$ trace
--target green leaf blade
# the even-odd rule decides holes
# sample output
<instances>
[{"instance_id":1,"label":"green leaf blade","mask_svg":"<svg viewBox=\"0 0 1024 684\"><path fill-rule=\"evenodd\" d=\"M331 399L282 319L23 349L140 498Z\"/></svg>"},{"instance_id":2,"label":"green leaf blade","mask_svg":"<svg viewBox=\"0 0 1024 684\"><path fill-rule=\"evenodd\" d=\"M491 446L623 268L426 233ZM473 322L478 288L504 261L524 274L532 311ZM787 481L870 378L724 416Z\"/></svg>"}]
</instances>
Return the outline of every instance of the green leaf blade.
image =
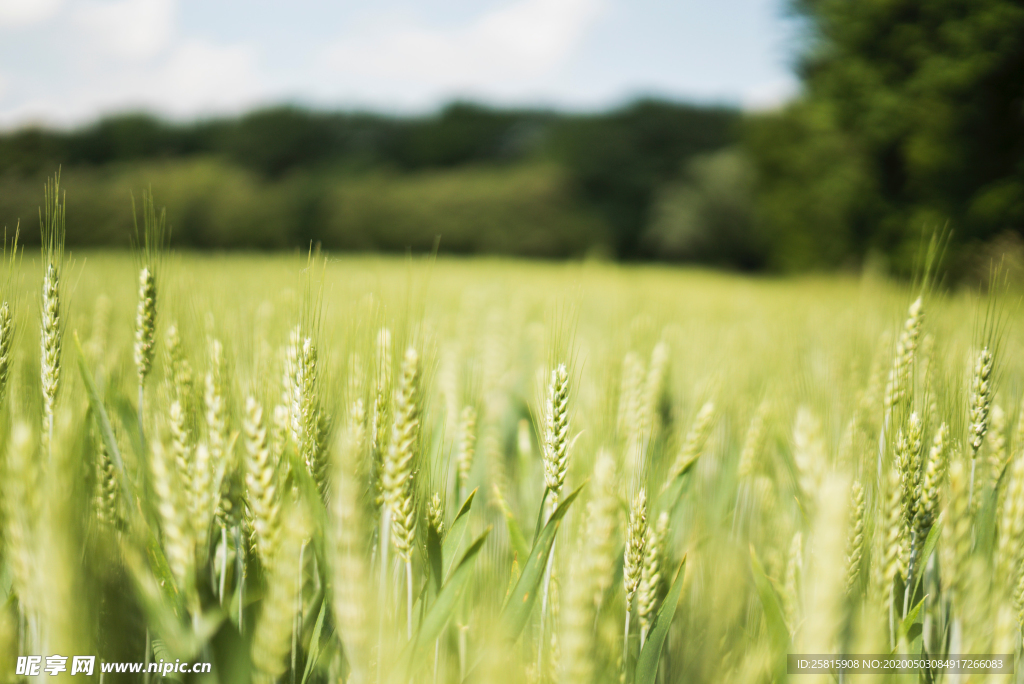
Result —
<instances>
[{"instance_id":1,"label":"green leaf blade","mask_svg":"<svg viewBox=\"0 0 1024 684\"><path fill-rule=\"evenodd\" d=\"M684 582L686 561L685 556L676 571L671 587L661 608L658 613L645 643L638 657L635 673L634 684L655 684L657 673L662 651L672 623Z\"/></svg>"},{"instance_id":2,"label":"green leaf blade","mask_svg":"<svg viewBox=\"0 0 1024 684\"><path fill-rule=\"evenodd\" d=\"M542 580L559 525L573 502L582 490L584 483L567 497L558 507L538 535L522 574L511 594L501 615L508 636L512 641L516 641L526 625L537 597L537 590Z\"/></svg>"}]
</instances>

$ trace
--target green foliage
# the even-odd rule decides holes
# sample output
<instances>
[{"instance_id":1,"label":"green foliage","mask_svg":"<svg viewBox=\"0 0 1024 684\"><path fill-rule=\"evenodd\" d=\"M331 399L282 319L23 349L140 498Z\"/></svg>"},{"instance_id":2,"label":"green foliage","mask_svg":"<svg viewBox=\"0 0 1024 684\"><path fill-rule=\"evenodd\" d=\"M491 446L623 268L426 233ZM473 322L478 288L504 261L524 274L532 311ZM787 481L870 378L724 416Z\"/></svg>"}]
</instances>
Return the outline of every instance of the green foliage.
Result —
<instances>
[{"instance_id":1,"label":"green foliage","mask_svg":"<svg viewBox=\"0 0 1024 684\"><path fill-rule=\"evenodd\" d=\"M693 158L687 166L685 177L664 187L655 204L653 217L643 237L643 253L662 259L688 261L751 270L763 267L766 247L754 231L754 171L745 153L737 148L722 151Z\"/></svg>"},{"instance_id":2,"label":"green foliage","mask_svg":"<svg viewBox=\"0 0 1024 684\"><path fill-rule=\"evenodd\" d=\"M909 270L923 225L939 226L949 219L961 246L989 239L1006 230L1019 231L1024 217L1024 132L1020 125L1020 87L1024 74L1024 8L1009 0L922 2L914 0L851 3L833 0L796 0L792 6L805 22L807 39L798 68L805 86L801 99L781 112L754 118L749 142L760 173L759 212L772 252L772 265L781 269L829 266L876 251L892 255L899 270Z\"/></svg>"},{"instance_id":3,"label":"green foliage","mask_svg":"<svg viewBox=\"0 0 1024 684\"><path fill-rule=\"evenodd\" d=\"M359 175L305 172L279 179L265 179L242 168L213 158L193 158L185 160L98 169L66 169L64 179L81 190L71 195L69 210L82 219L68 225L68 244L78 246L127 245L133 233L131 212L124 210L128 199L141 181L159 189L160 202L166 205L173 246L207 249L257 249L308 248L311 241L331 250L430 251L439 235L443 253L506 254L539 257L578 256L609 241L603 222L581 211L570 195L566 176L551 164L429 171L400 175L378 172ZM38 193L35 179L0 178L0 217L34 216Z\"/></svg>"},{"instance_id":4,"label":"green foliage","mask_svg":"<svg viewBox=\"0 0 1024 684\"><path fill-rule=\"evenodd\" d=\"M648 223L655 194L663 184L676 178L688 157L721 148L734 140L739 119L736 112L724 109L675 106L655 101L641 101L620 111L566 121L555 134L552 144L555 156L565 165L578 193L603 216L613 232L614 250L618 257L631 259L640 256L641 234Z\"/></svg>"},{"instance_id":5,"label":"green foliage","mask_svg":"<svg viewBox=\"0 0 1024 684\"><path fill-rule=\"evenodd\" d=\"M0 135L0 217L34 217L37 178L58 164L80 191L71 201L79 223L70 227L69 245L125 245L128 235L123 199L148 183L168 208L177 247L259 249L307 247L312 240L334 250L429 251L440 234L442 251L549 257L579 256L590 251L628 258L641 257L640 240L659 187L677 177L689 157L736 142L739 114L732 110L643 101L607 113L580 115L524 110L498 110L457 102L428 117L398 118L369 114L322 113L287 107L259 110L237 118L173 124L142 114L119 115L70 133L28 129Z\"/></svg>"}]
</instances>

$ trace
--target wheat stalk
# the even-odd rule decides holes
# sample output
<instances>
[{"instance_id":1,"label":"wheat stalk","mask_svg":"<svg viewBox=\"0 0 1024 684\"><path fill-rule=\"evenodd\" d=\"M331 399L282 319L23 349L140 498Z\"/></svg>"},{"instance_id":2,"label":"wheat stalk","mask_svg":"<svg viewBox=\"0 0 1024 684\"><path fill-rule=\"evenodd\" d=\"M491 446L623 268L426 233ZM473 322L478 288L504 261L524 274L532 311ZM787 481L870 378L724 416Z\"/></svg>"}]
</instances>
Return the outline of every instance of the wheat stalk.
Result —
<instances>
[{"instance_id":1,"label":"wheat stalk","mask_svg":"<svg viewBox=\"0 0 1024 684\"><path fill-rule=\"evenodd\" d=\"M38 489L40 477L33 432L27 423L19 420L12 427L7 447L7 456L3 465L4 476L0 489L2 496L4 556L10 565L12 573L12 583L17 594L22 614L28 616L36 614L41 610L44 599L40 592L45 590L44 577L39 573L38 552L36 547L37 533L36 527L41 511Z\"/></svg>"},{"instance_id":2,"label":"wheat stalk","mask_svg":"<svg viewBox=\"0 0 1024 684\"><path fill-rule=\"evenodd\" d=\"M784 615L791 637L796 635L801 615L801 592L803 576L804 548L803 550L803 533L797 530L791 540L787 559L782 597Z\"/></svg>"}]
</instances>

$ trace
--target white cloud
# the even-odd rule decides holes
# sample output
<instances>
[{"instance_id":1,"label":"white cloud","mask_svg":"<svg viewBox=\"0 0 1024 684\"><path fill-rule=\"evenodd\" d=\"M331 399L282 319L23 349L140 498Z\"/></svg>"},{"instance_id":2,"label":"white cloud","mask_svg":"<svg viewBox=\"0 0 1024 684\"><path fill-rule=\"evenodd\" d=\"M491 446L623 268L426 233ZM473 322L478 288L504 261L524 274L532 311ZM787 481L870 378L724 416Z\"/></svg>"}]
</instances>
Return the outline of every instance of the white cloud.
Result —
<instances>
[{"instance_id":1,"label":"white cloud","mask_svg":"<svg viewBox=\"0 0 1024 684\"><path fill-rule=\"evenodd\" d=\"M394 86L405 86L414 91L436 93L478 89L491 90L525 86L558 68L569 58L603 8L600 0L519 0L481 15L460 26L442 28L414 23L385 26L359 34L348 34L326 50L325 63L335 72L362 85L376 83L394 92Z\"/></svg>"},{"instance_id":2,"label":"white cloud","mask_svg":"<svg viewBox=\"0 0 1024 684\"><path fill-rule=\"evenodd\" d=\"M125 0L107 1L93 0L82 5L76 15L79 24L94 44L96 49L107 54L134 59L150 57L160 52L169 43L174 30L175 0Z\"/></svg>"},{"instance_id":3,"label":"white cloud","mask_svg":"<svg viewBox=\"0 0 1024 684\"><path fill-rule=\"evenodd\" d=\"M62 4L62 0L0 0L0 28L21 28L42 22L54 16Z\"/></svg>"},{"instance_id":4,"label":"white cloud","mask_svg":"<svg viewBox=\"0 0 1024 684\"><path fill-rule=\"evenodd\" d=\"M139 109L181 118L220 113L236 113L264 101L268 94L261 81L256 51L246 44L218 44L190 39L145 63L125 63L115 68L108 64L99 74L93 73L63 89L51 88L33 91L13 106L0 109L0 127L36 123L64 126L80 125L102 114Z\"/></svg>"},{"instance_id":5,"label":"white cloud","mask_svg":"<svg viewBox=\"0 0 1024 684\"><path fill-rule=\"evenodd\" d=\"M177 48L159 70L154 80L153 100L164 110L180 115L240 108L252 103L260 96L261 91L255 50L246 45L221 45L200 41L189 41Z\"/></svg>"}]
</instances>

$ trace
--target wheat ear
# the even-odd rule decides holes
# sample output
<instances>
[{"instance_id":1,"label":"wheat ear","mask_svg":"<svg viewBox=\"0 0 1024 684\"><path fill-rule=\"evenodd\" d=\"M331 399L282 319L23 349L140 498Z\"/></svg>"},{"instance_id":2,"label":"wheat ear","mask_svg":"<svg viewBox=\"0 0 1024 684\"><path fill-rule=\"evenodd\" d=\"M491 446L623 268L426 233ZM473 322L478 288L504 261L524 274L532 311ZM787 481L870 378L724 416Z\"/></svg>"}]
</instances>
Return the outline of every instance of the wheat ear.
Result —
<instances>
[{"instance_id":1,"label":"wheat ear","mask_svg":"<svg viewBox=\"0 0 1024 684\"><path fill-rule=\"evenodd\" d=\"M151 473L163 539L164 549L171 572L180 591L189 596L194 585L192 574L194 564L194 545L190 533L186 507L181 500L181 494L188 492L172 469L162 441L152 440L151 449Z\"/></svg>"},{"instance_id":2,"label":"wheat ear","mask_svg":"<svg viewBox=\"0 0 1024 684\"><path fill-rule=\"evenodd\" d=\"M569 444L569 416L568 412L569 378L565 364L560 364L552 371L547 400L543 458L545 485L547 489L547 511L544 519L549 518L559 503L567 472Z\"/></svg>"},{"instance_id":3,"label":"wheat ear","mask_svg":"<svg viewBox=\"0 0 1024 684\"><path fill-rule=\"evenodd\" d=\"M715 415L715 407L713 401L706 401L698 412L669 472L669 476L666 482L666 486L673 481L696 461L702 454L706 443L710 435Z\"/></svg>"},{"instance_id":4,"label":"wheat ear","mask_svg":"<svg viewBox=\"0 0 1024 684\"><path fill-rule=\"evenodd\" d=\"M152 192L143 192L143 231L140 235L133 196L133 219L135 226L135 245L140 263L134 345L133 352L138 381L138 415L140 434L143 428L144 404L144 385L153 365L156 335L157 297L157 272L165 242L166 232L166 212L157 213Z\"/></svg>"},{"instance_id":5,"label":"wheat ear","mask_svg":"<svg viewBox=\"0 0 1024 684\"><path fill-rule=\"evenodd\" d=\"M364 559L367 531L360 498L363 490L358 474L366 443L365 410L362 399L357 398L352 403L348 424L336 440L336 455L330 508L334 547L334 576L332 605L346 655L352 667L352 682L364 682L368 676L367 650L368 618L366 604L369 588L368 569Z\"/></svg>"},{"instance_id":6,"label":"wheat ear","mask_svg":"<svg viewBox=\"0 0 1024 684\"><path fill-rule=\"evenodd\" d=\"M43 295L43 314L41 344L42 348L41 363L41 376L43 395L44 442L47 446L45 451L49 452L53 436L54 422L54 409L59 388L61 364L62 334L59 315L59 277L57 269L50 263L44 276Z\"/></svg>"},{"instance_id":7,"label":"wheat ear","mask_svg":"<svg viewBox=\"0 0 1024 684\"><path fill-rule=\"evenodd\" d=\"M657 436L661 427L661 407L666 394L670 357L668 343L661 341L655 345L652 351L646 379L644 385L642 413L644 427L648 434L649 440L653 441Z\"/></svg>"},{"instance_id":8,"label":"wheat ear","mask_svg":"<svg viewBox=\"0 0 1024 684\"><path fill-rule=\"evenodd\" d=\"M847 548L846 564L847 568L845 589L847 594L851 594L857 586L860 576L863 555L865 535L865 501L863 487L859 481L853 481L851 499L852 523Z\"/></svg>"},{"instance_id":9,"label":"wheat ear","mask_svg":"<svg viewBox=\"0 0 1024 684\"><path fill-rule=\"evenodd\" d=\"M144 266L139 272L138 304L135 323L135 339L133 352L140 392L140 396L146 379L152 368L155 349L156 317L156 301L157 293L155 272L148 266Z\"/></svg>"},{"instance_id":10,"label":"wheat ear","mask_svg":"<svg viewBox=\"0 0 1024 684\"><path fill-rule=\"evenodd\" d=\"M288 530L268 564L267 592L253 638L251 655L254 672L253 680L258 684L275 684L286 670L285 660L290 646L294 619L298 605L295 599L296 568L294 560L300 556L301 550L309 533L310 524L304 511L297 504L285 514L284 529Z\"/></svg>"},{"instance_id":11,"label":"wheat ear","mask_svg":"<svg viewBox=\"0 0 1024 684\"><path fill-rule=\"evenodd\" d=\"M642 568L644 562L647 539L647 511L646 490L641 488L635 497L630 508L628 525L626 531L626 541L624 554L623 579L625 594L625 610L623 656L622 660L624 669L628 667L628 650L630 619L634 598L640 583Z\"/></svg>"},{"instance_id":12,"label":"wheat ear","mask_svg":"<svg viewBox=\"0 0 1024 684\"><path fill-rule=\"evenodd\" d=\"M100 523L110 526L116 525L119 517L118 506L118 483L114 464L103 440L100 435L94 420L90 432L95 451L95 478L94 493L93 497L95 512Z\"/></svg>"},{"instance_id":13,"label":"wheat ear","mask_svg":"<svg viewBox=\"0 0 1024 684\"><path fill-rule=\"evenodd\" d=\"M384 505L383 475L383 464L387 446L389 422L389 400L391 395L392 373L392 347L390 331L386 328L380 328L377 338L377 354L376 358L374 395L370 419L369 436L372 467L371 471L372 487L375 495L374 502L378 508Z\"/></svg>"},{"instance_id":14,"label":"wheat ear","mask_svg":"<svg viewBox=\"0 0 1024 684\"><path fill-rule=\"evenodd\" d=\"M569 449L569 415L568 410L569 388L569 376L565 364L560 364L552 371L547 398L545 416L546 420L543 441L543 465L546 491L544 501L545 508L543 512L545 523L558 507L567 472ZM554 545L549 553L542 583L537 669L538 673L543 672L543 658L545 647L545 631L553 564L555 556Z\"/></svg>"},{"instance_id":15,"label":"wheat ear","mask_svg":"<svg viewBox=\"0 0 1024 684\"><path fill-rule=\"evenodd\" d=\"M1021 552L1024 548L1024 455L1018 454L1011 466L1005 500L998 526L998 541L995 566L998 576L1009 579L1012 585L1008 588L1012 594L1016 588L1017 576L1020 571Z\"/></svg>"},{"instance_id":16,"label":"wheat ear","mask_svg":"<svg viewBox=\"0 0 1024 684\"><path fill-rule=\"evenodd\" d=\"M989 427L986 434L986 441L988 445L988 487L994 491L997 487L1008 458L1006 430L1006 415L1000 404L993 404L990 414Z\"/></svg>"},{"instance_id":17,"label":"wheat ear","mask_svg":"<svg viewBox=\"0 0 1024 684\"><path fill-rule=\"evenodd\" d=\"M965 598L972 540L972 521L969 513L970 503L970 495L969 482L964 463L958 458L952 458L949 470L949 487L948 502L943 516L944 522L942 533L944 550L943 567L948 573L949 581L949 594L954 610L958 612L962 610L961 603Z\"/></svg>"},{"instance_id":18,"label":"wheat ear","mask_svg":"<svg viewBox=\"0 0 1024 684\"><path fill-rule=\"evenodd\" d=\"M263 408L254 397L249 396L246 401L243 429L245 440L245 471L246 497L251 515L251 522L256 551L263 564L269 563L275 552L280 528L280 506L276 476L276 462L273 458L265 424Z\"/></svg>"},{"instance_id":19,"label":"wheat ear","mask_svg":"<svg viewBox=\"0 0 1024 684\"><path fill-rule=\"evenodd\" d=\"M43 411L45 451L49 454L53 436L54 422L54 411L60 380L63 325L61 319L61 278L63 267L64 229L64 201L59 192L59 176L47 183L45 213L41 215L43 254L45 268L42 288L41 353L41 382L43 394Z\"/></svg>"},{"instance_id":20,"label":"wheat ear","mask_svg":"<svg viewBox=\"0 0 1024 684\"><path fill-rule=\"evenodd\" d=\"M919 297L910 304L908 315L898 340L893 365L890 371L883 398L883 421L879 436L877 467L879 479L882 474L887 432L893 413L896 408L909 400L912 389L913 367L923 321L923 298Z\"/></svg>"},{"instance_id":21,"label":"wheat ear","mask_svg":"<svg viewBox=\"0 0 1024 684\"><path fill-rule=\"evenodd\" d=\"M984 442L985 437L989 427L989 416L992 394L991 379L994 363L994 358L991 351L986 347L980 351L976 360L972 377L970 391L970 406L968 420L968 440L971 464L969 484L970 493L969 499L972 508L977 505L974 499L974 491L976 483L976 457Z\"/></svg>"},{"instance_id":22,"label":"wheat ear","mask_svg":"<svg viewBox=\"0 0 1024 684\"><path fill-rule=\"evenodd\" d=\"M644 552L644 560L641 572L637 603L640 628L641 650L661 604L663 589L663 571L668 533L669 517L667 512L662 510L654 527L649 527Z\"/></svg>"},{"instance_id":23,"label":"wheat ear","mask_svg":"<svg viewBox=\"0 0 1024 684\"><path fill-rule=\"evenodd\" d=\"M298 328L293 333L293 340L289 350L289 364L291 368L290 386L291 394L289 407L292 433L300 457L316 483L322 496L326 496L327 474L324 452L326 433L324 416L322 412L317 349L312 338L308 336L302 337Z\"/></svg>"},{"instance_id":24,"label":"wheat ear","mask_svg":"<svg viewBox=\"0 0 1024 684\"><path fill-rule=\"evenodd\" d=\"M897 575L903 572L901 561L904 527L902 523L902 488L900 471L896 468L891 468L887 480L884 503L881 531L883 537L881 549L882 557L876 590L881 598L892 623L895 608L894 581Z\"/></svg>"},{"instance_id":25,"label":"wheat ear","mask_svg":"<svg viewBox=\"0 0 1024 684\"><path fill-rule=\"evenodd\" d=\"M15 326L9 303L5 301L0 304L0 404L5 398L12 362L12 352L15 333Z\"/></svg>"},{"instance_id":26,"label":"wheat ear","mask_svg":"<svg viewBox=\"0 0 1024 684\"><path fill-rule=\"evenodd\" d=\"M419 432L420 428L419 397L420 367L418 353L411 346L404 355L399 383L395 395L391 440L384 461L383 484L385 502L389 511L391 540L398 557L405 563L407 582L407 632L410 639L412 632L412 578L411 555L415 537L416 519L415 495L413 477L419 450Z\"/></svg>"},{"instance_id":27,"label":"wheat ear","mask_svg":"<svg viewBox=\"0 0 1024 684\"><path fill-rule=\"evenodd\" d=\"M459 425L459 432L458 449L456 457L456 462L459 491L459 502L464 501L468 491L468 483L475 455L476 439L476 412L473 407L468 405L462 408Z\"/></svg>"},{"instance_id":28,"label":"wheat ear","mask_svg":"<svg viewBox=\"0 0 1024 684\"><path fill-rule=\"evenodd\" d=\"M942 423L936 431L925 465L921 488L920 500L914 524L918 540L924 539L934 523L938 513L940 495L948 464L948 439L949 429L947 423Z\"/></svg>"}]
</instances>

